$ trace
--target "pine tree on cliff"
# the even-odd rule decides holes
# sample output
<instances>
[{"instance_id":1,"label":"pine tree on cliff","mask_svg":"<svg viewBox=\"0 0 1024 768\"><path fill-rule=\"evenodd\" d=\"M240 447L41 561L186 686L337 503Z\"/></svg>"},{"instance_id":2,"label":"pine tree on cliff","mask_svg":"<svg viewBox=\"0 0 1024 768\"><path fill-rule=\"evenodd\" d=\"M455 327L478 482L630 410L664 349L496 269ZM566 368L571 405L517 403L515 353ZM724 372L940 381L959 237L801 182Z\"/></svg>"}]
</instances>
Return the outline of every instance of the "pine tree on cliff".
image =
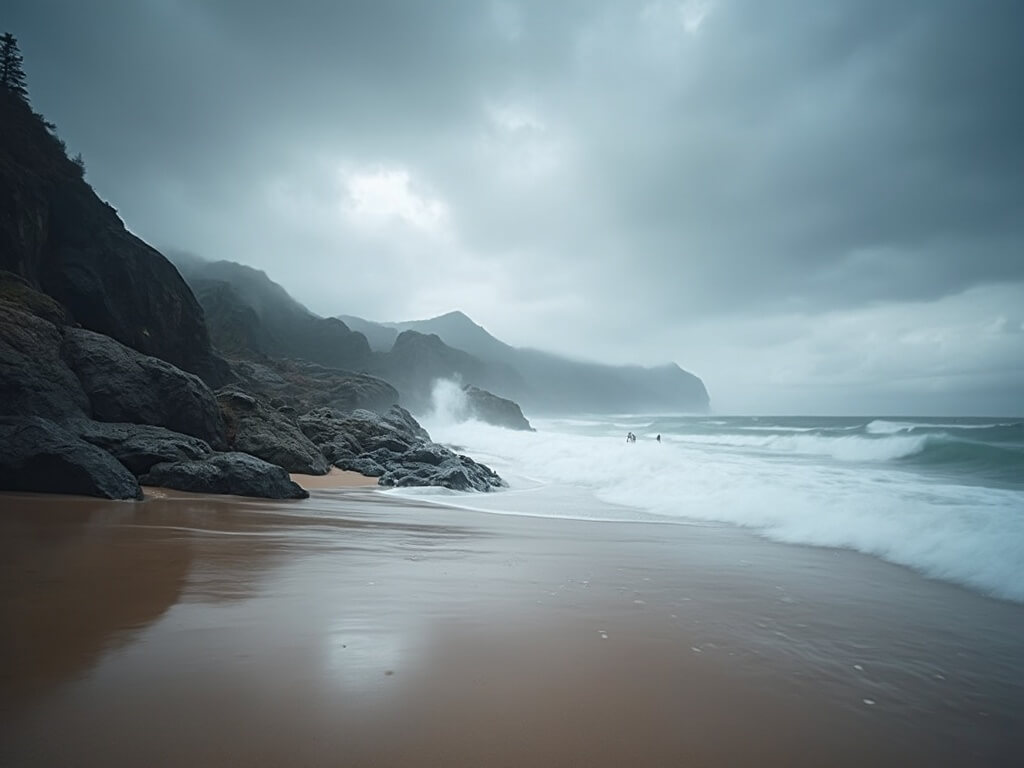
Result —
<instances>
[{"instance_id":1,"label":"pine tree on cliff","mask_svg":"<svg viewBox=\"0 0 1024 768\"><path fill-rule=\"evenodd\" d=\"M0 37L0 84L7 89L18 96L27 103L28 99L28 94L26 76L22 66L23 58L19 50L17 41L14 35L9 32Z\"/></svg>"}]
</instances>

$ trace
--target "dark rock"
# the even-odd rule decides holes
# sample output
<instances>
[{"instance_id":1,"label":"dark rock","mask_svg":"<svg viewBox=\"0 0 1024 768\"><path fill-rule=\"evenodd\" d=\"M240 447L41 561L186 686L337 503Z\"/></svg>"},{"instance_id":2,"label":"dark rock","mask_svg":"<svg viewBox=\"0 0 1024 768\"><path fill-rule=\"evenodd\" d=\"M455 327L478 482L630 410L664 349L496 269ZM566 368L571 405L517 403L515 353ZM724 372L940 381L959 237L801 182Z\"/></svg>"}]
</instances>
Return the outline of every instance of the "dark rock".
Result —
<instances>
[{"instance_id":1,"label":"dark rock","mask_svg":"<svg viewBox=\"0 0 1024 768\"><path fill-rule=\"evenodd\" d=\"M463 387L467 400L469 415L479 420L493 425L521 431L535 431L524 416L518 404L511 400L499 397L476 386L468 385Z\"/></svg>"},{"instance_id":2,"label":"dark rock","mask_svg":"<svg viewBox=\"0 0 1024 768\"><path fill-rule=\"evenodd\" d=\"M175 267L155 250L127 231L113 208L100 200L84 180L80 169L67 157L63 145L26 103L0 88L0 268L18 274L32 286L64 305L74 320L89 329L108 335L144 354L152 355L221 384L217 377L227 374L223 363L213 355L201 308Z\"/></svg>"},{"instance_id":3,"label":"dark rock","mask_svg":"<svg viewBox=\"0 0 1024 768\"><path fill-rule=\"evenodd\" d=\"M89 400L78 379L61 357L62 336L59 329L50 322L0 299L0 414L18 415L36 415L57 421L70 417L82 417L90 413Z\"/></svg>"},{"instance_id":4,"label":"dark rock","mask_svg":"<svg viewBox=\"0 0 1024 768\"><path fill-rule=\"evenodd\" d=\"M194 437L174 432L158 426L120 423L110 423L82 420L72 420L65 426L83 440L104 450L111 454L136 476L146 473L154 464L200 459L212 454L211 447L204 441Z\"/></svg>"},{"instance_id":5,"label":"dark rock","mask_svg":"<svg viewBox=\"0 0 1024 768\"><path fill-rule=\"evenodd\" d=\"M358 457L344 458L335 463L336 468L344 470L357 472L368 477L379 477L385 474L386 470L382 464L367 456Z\"/></svg>"},{"instance_id":6,"label":"dark rock","mask_svg":"<svg viewBox=\"0 0 1024 768\"><path fill-rule=\"evenodd\" d=\"M254 397L236 389L218 391L217 398L223 414L229 443L236 450L245 452L282 467L289 472L316 475L326 474L331 467L321 452L299 429L291 420Z\"/></svg>"},{"instance_id":7,"label":"dark rock","mask_svg":"<svg viewBox=\"0 0 1024 768\"><path fill-rule=\"evenodd\" d=\"M394 387L379 378L295 360L267 360L258 361L236 361L231 364L231 370L241 388L268 401L273 400L295 409L300 414L321 408L331 408L342 412L363 409L384 413L400 398Z\"/></svg>"},{"instance_id":8,"label":"dark rock","mask_svg":"<svg viewBox=\"0 0 1024 768\"><path fill-rule=\"evenodd\" d=\"M388 467L387 471L378 481L381 486L405 487L412 486L438 486L460 491L470 491L485 492L505 486L504 481L491 469L466 457L449 452L449 456L439 465L434 465L414 462L403 457L399 462Z\"/></svg>"},{"instance_id":9,"label":"dark rock","mask_svg":"<svg viewBox=\"0 0 1024 768\"><path fill-rule=\"evenodd\" d=\"M399 452L407 450L410 444L417 441L415 434L401 420L387 421L375 412L359 409L346 414L332 409L317 409L298 418L298 425L305 435L324 450L326 446L333 446L333 450L343 454L348 453L356 455L369 452L381 447L400 448Z\"/></svg>"},{"instance_id":10,"label":"dark rock","mask_svg":"<svg viewBox=\"0 0 1024 768\"><path fill-rule=\"evenodd\" d=\"M185 372L162 360L141 354L106 336L85 329L68 329L65 334L62 349L63 358L75 373L90 401L93 417L101 421L151 424L200 438L216 449L227 448L224 425L219 406L212 392L198 376Z\"/></svg>"},{"instance_id":11,"label":"dark rock","mask_svg":"<svg viewBox=\"0 0 1024 768\"><path fill-rule=\"evenodd\" d=\"M171 254L203 307L212 340L221 352L236 358L261 359L266 357L295 358L337 369L362 370L370 359L370 347L364 335L351 331L339 318L320 318L290 296L283 287L273 281L263 272L248 266L228 261L208 261L183 254Z\"/></svg>"},{"instance_id":12,"label":"dark rock","mask_svg":"<svg viewBox=\"0 0 1024 768\"><path fill-rule=\"evenodd\" d=\"M28 281L19 275L0 269L0 300L47 321L59 327L70 324L70 319L65 308L49 296L32 288Z\"/></svg>"},{"instance_id":13,"label":"dark rock","mask_svg":"<svg viewBox=\"0 0 1024 768\"><path fill-rule=\"evenodd\" d=\"M142 499L141 488L133 475L115 458L101 449L82 440L48 420L30 416L18 418L5 417L0 420L0 489L7 490L86 495L110 499Z\"/></svg>"},{"instance_id":14,"label":"dark rock","mask_svg":"<svg viewBox=\"0 0 1024 768\"><path fill-rule=\"evenodd\" d=\"M419 412L430 409L433 390L438 380L460 380L503 391L511 387L520 389L525 386L519 373L509 366L482 360L461 350L449 346L436 335L407 330L398 335L390 351L377 354L369 370L395 384L402 396L402 401Z\"/></svg>"},{"instance_id":15,"label":"dark rock","mask_svg":"<svg viewBox=\"0 0 1024 768\"><path fill-rule=\"evenodd\" d=\"M282 468L245 453L231 452L214 454L203 460L158 464L139 479L143 485L164 487L199 493L225 494L278 499L299 499L308 497L308 492L292 481L286 471Z\"/></svg>"},{"instance_id":16,"label":"dark rock","mask_svg":"<svg viewBox=\"0 0 1024 768\"><path fill-rule=\"evenodd\" d=\"M401 457L402 462L428 464L432 466L438 466L447 460L452 459L453 452L437 444L431 443L426 443L410 450Z\"/></svg>"},{"instance_id":17,"label":"dark rock","mask_svg":"<svg viewBox=\"0 0 1024 768\"><path fill-rule=\"evenodd\" d=\"M361 409L347 414L323 408L298 418L299 427L325 454L334 465L340 468L380 477L379 484L386 486L440 486L462 490L486 491L505 485L500 477L490 469L429 440L429 435L404 408L396 406L383 415Z\"/></svg>"}]
</instances>

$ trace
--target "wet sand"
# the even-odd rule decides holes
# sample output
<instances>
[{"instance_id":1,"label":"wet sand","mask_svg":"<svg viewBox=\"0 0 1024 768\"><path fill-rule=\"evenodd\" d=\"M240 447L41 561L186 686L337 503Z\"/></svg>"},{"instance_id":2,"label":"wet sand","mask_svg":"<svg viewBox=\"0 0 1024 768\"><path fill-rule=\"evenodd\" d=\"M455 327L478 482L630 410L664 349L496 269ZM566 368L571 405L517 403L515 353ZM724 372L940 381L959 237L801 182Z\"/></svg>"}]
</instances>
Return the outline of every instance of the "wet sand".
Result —
<instances>
[{"instance_id":1,"label":"wet sand","mask_svg":"<svg viewBox=\"0 0 1024 768\"><path fill-rule=\"evenodd\" d=\"M306 501L288 503L181 495L130 502L0 495L0 765L385 766L1024 765L1024 606L993 600L854 553L771 543L730 527L587 522L489 515L404 502L375 490L318 490Z\"/></svg>"},{"instance_id":2,"label":"wet sand","mask_svg":"<svg viewBox=\"0 0 1024 768\"><path fill-rule=\"evenodd\" d=\"M368 477L357 472L340 470L332 467L326 475L319 476L294 473L290 475L291 479L307 490L319 490L358 487L378 487L378 480L374 477Z\"/></svg>"}]
</instances>

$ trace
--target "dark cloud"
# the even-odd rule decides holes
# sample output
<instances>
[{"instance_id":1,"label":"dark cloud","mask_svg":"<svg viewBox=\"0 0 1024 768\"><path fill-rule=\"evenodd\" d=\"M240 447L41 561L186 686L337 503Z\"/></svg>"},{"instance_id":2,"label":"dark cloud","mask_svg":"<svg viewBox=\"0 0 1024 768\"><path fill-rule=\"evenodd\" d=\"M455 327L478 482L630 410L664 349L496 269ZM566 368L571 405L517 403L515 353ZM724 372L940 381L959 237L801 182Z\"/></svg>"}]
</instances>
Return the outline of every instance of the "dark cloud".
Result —
<instances>
[{"instance_id":1,"label":"dark cloud","mask_svg":"<svg viewBox=\"0 0 1024 768\"><path fill-rule=\"evenodd\" d=\"M1004 316L1013 327L1024 280L1024 67L1024 6L1011 0L844 0L580 1L274 2L155 0L91 3L13 0L3 21L21 40L34 103L86 157L89 180L120 209L128 225L157 244L250 263L265 270L318 311L398 318L461 307L509 340L623 360L679 359L729 393L736 407L799 407L811 389L826 403L844 381L878 390L878 403L911 396L885 382L916 374L899 368L906 351L882 323L938 323L946 307L961 313L945 320L946 347L930 347L930 363L964 355L972 329ZM994 358L973 362L966 383L948 376L950 410L983 392L1019 393L1022 376L999 367L999 356L1023 351L1017 342L987 346ZM756 401L763 388L732 386L744 356L764 354L806 377L776 381L782 399ZM872 386L858 378L869 341L886 348Z\"/></svg>"}]
</instances>

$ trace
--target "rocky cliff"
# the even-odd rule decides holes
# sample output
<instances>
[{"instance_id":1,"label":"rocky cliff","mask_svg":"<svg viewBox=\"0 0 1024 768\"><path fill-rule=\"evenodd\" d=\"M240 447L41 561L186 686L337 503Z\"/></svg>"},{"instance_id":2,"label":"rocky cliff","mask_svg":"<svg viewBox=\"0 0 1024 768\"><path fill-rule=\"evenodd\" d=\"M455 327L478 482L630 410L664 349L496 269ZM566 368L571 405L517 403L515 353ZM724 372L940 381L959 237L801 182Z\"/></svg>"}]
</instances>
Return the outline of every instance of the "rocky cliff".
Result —
<instances>
[{"instance_id":1,"label":"rocky cliff","mask_svg":"<svg viewBox=\"0 0 1024 768\"><path fill-rule=\"evenodd\" d=\"M224 355L244 359L267 357L301 359L328 367L354 371L365 370L371 359L370 345L362 334L354 332L340 319L319 317L289 295L282 286L272 281L264 272L229 261L207 261L186 254L172 253L171 257L176 263L202 305L214 346Z\"/></svg>"},{"instance_id":2,"label":"rocky cliff","mask_svg":"<svg viewBox=\"0 0 1024 768\"><path fill-rule=\"evenodd\" d=\"M83 168L67 157L62 143L26 102L5 89L0 89L0 268L21 276L30 286L53 298L67 311L69 321L108 336L144 354L158 357L218 385L227 377L226 366L213 355L201 307L174 266L158 252L127 231L113 207L100 200L83 178Z\"/></svg>"},{"instance_id":3,"label":"rocky cliff","mask_svg":"<svg viewBox=\"0 0 1024 768\"><path fill-rule=\"evenodd\" d=\"M83 494L125 500L142 498L141 485L157 485L190 491L301 499L308 495L287 473L326 473L334 461L373 461L383 485L443 485L449 488L484 491L503 485L490 469L432 443L407 412L395 405L399 393L380 379L302 360L274 360L268 352L288 352L297 357L323 351L322 359L335 365L354 365L369 358L368 342L338 320L317 318L300 306L260 274L250 269L239 283L250 295L237 296L234 283L208 284L216 300L215 320L227 346L256 354L260 360L229 363L213 353L203 311L176 268L159 253L126 231L113 209L99 200L84 180L82 165L67 158L62 142L21 95L0 86L0 490ZM330 421L329 439L320 445L307 435L297 420L312 409L318 414L305 424ZM252 306L267 287L278 290L277 303Z\"/></svg>"}]
</instances>

